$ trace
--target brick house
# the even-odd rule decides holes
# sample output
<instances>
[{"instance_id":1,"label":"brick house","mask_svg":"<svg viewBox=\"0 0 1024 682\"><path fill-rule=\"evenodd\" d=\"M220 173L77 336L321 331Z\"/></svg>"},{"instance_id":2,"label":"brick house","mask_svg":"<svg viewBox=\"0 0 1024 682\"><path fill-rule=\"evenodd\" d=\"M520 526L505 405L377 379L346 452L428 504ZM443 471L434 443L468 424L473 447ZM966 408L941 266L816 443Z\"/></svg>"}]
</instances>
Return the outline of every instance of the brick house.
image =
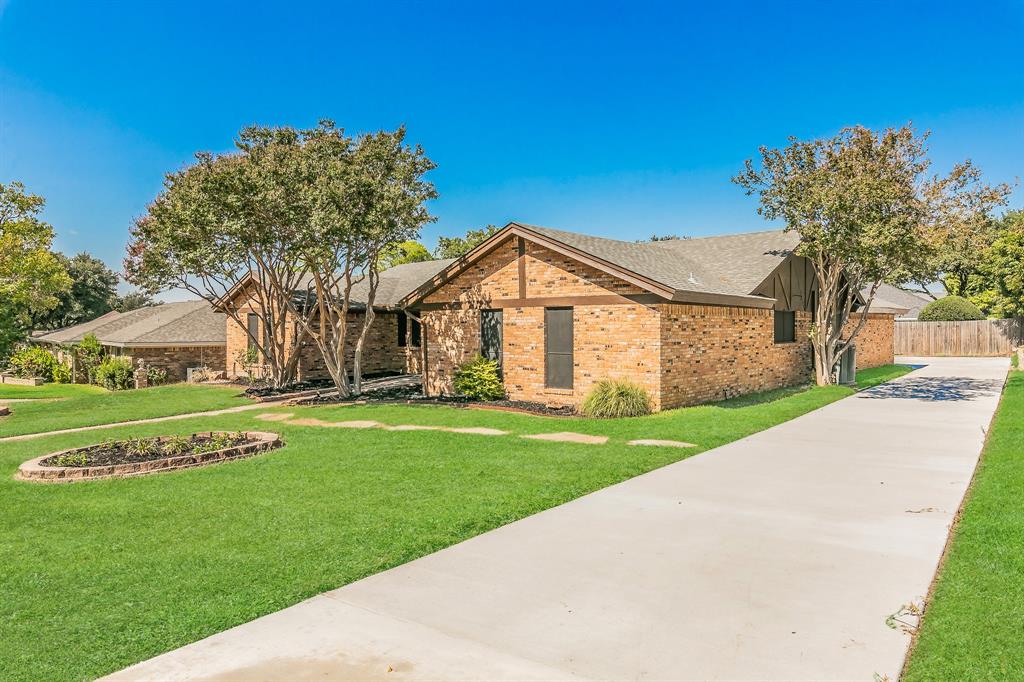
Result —
<instances>
[{"instance_id":1,"label":"brick house","mask_svg":"<svg viewBox=\"0 0 1024 682\"><path fill-rule=\"evenodd\" d=\"M72 362L73 355L64 351L64 347L81 342L88 333L94 335L108 355L128 357L135 364L141 359L148 367L160 367L167 371L167 381L185 381L188 367L208 367L216 372L225 371L225 314L214 311L208 302L200 300L171 303L141 308L123 313L113 311L91 321L32 337L31 342L51 347L63 361Z\"/></svg>"},{"instance_id":2,"label":"brick house","mask_svg":"<svg viewBox=\"0 0 1024 682\"><path fill-rule=\"evenodd\" d=\"M452 263L452 258L399 265L380 273L374 304L374 317L363 354L363 376L384 373L418 373L421 365L420 322L406 315L399 305L400 301L418 286ZM242 326L225 314L227 371L229 378L246 374L239 358L253 345L252 339L261 338L264 333L263 322L258 312L260 303L245 280L241 280L216 305L237 311L246 326ZM288 315L285 339L286 355L295 352L300 354L296 369L296 380L301 381L330 378L316 344L309 339L296 346L300 324ZM368 295L368 283L365 279L353 285L346 337L346 366L351 369L355 343L362 328L365 317L365 306Z\"/></svg>"},{"instance_id":3,"label":"brick house","mask_svg":"<svg viewBox=\"0 0 1024 682\"><path fill-rule=\"evenodd\" d=\"M424 390L429 394L450 394L455 369L478 353L499 361L509 398L555 405L577 405L599 378L627 378L647 388L656 410L686 406L808 381L813 377L812 352L807 336L817 291L811 262L793 253L799 238L793 233L770 231L696 239L632 243L516 223L511 223L467 255L444 267L397 303L423 320ZM900 307L875 299L867 324L856 340L858 368L893 363L893 324Z\"/></svg>"}]
</instances>

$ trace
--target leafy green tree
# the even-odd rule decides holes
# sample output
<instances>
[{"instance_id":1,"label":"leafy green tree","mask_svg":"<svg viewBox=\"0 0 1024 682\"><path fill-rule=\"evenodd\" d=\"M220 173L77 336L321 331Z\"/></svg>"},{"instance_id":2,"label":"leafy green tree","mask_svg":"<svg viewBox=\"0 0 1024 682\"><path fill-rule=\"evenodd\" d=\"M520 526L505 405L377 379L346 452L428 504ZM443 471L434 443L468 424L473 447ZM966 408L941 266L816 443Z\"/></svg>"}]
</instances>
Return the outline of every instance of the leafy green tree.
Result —
<instances>
[{"instance_id":1,"label":"leafy green tree","mask_svg":"<svg viewBox=\"0 0 1024 682\"><path fill-rule=\"evenodd\" d=\"M467 253L501 229L496 226L488 224L484 229L469 229L463 237L440 237L434 255L439 259L459 258Z\"/></svg>"},{"instance_id":2,"label":"leafy green tree","mask_svg":"<svg viewBox=\"0 0 1024 682\"><path fill-rule=\"evenodd\" d=\"M141 308L156 305L158 304L149 293L140 290L136 290L123 295L117 295L113 304L113 309L122 313L127 312Z\"/></svg>"},{"instance_id":3,"label":"leafy green tree","mask_svg":"<svg viewBox=\"0 0 1024 682\"><path fill-rule=\"evenodd\" d=\"M312 309L314 314L303 322L306 332L316 345L340 396L361 391L361 357L374 316L373 308L383 256L396 245L416 238L422 226L433 219L425 203L437 196L435 187L423 177L435 167L420 147L406 144L404 128L364 135L353 141L331 126L310 132L307 142L317 178L315 193L324 197L301 239L302 262L309 268L310 282L308 297L292 309ZM364 321L354 345L352 368L353 383L349 384L347 360L348 314L352 308L351 287L362 280L367 282Z\"/></svg>"},{"instance_id":4,"label":"leafy green tree","mask_svg":"<svg viewBox=\"0 0 1024 682\"><path fill-rule=\"evenodd\" d=\"M999 235L979 259L977 275L971 278L967 288L971 301L977 305L987 314L994 317L1024 317L1024 210L1008 211L997 224Z\"/></svg>"},{"instance_id":5,"label":"leafy green tree","mask_svg":"<svg viewBox=\"0 0 1024 682\"><path fill-rule=\"evenodd\" d=\"M938 236L956 237L966 226L983 222L994 206L1005 202L1009 186L988 187L981 183L979 171L969 162L958 163L947 176L928 176L927 133L918 136L909 125L877 133L861 126L846 128L833 138L808 141L792 139L785 149L760 148L760 169L751 160L733 181L761 200L758 212L766 218L783 220L787 230L795 230L802 237L796 252L815 264L817 300L810 336L815 352L816 381L821 385L835 382L835 369L866 322L869 309L882 282L927 281L935 272Z\"/></svg>"},{"instance_id":6,"label":"leafy green tree","mask_svg":"<svg viewBox=\"0 0 1024 682\"><path fill-rule=\"evenodd\" d=\"M951 321L982 320L986 318L981 310L971 301L956 295L950 295L927 304L920 312L917 318L921 321Z\"/></svg>"},{"instance_id":7,"label":"leafy green tree","mask_svg":"<svg viewBox=\"0 0 1024 682\"><path fill-rule=\"evenodd\" d=\"M424 245L417 241L413 240L408 240L391 246L381 257L381 269L385 270L402 264L429 261L433 258Z\"/></svg>"},{"instance_id":8,"label":"leafy green tree","mask_svg":"<svg viewBox=\"0 0 1024 682\"><path fill-rule=\"evenodd\" d=\"M7 357L13 344L25 336L34 316L42 315L59 303L58 296L70 288L71 281L61 261L51 249L54 236L53 227L39 218L45 204L44 198L26 193L23 183L13 182L8 184L0 183L0 359Z\"/></svg>"},{"instance_id":9,"label":"leafy green tree","mask_svg":"<svg viewBox=\"0 0 1024 682\"><path fill-rule=\"evenodd\" d=\"M296 291L302 291L309 270L302 258L300 236L306 235L323 205L329 202L318 168L308 149L309 136L339 134L330 123L311 131L253 126L241 130L235 144L237 152L219 155L204 152L196 153L196 164L165 176L164 188L133 227L124 266L127 280L149 294L178 286L215 305L241 284L239 295L249 296L263 331L249 339L269 369L269 380L276 387L290 382L294 376L299 354L288 352L287 343L300 343L303 337L291 339L285 314ZM223 308L230 319L248 334L244 313L233 305Z\"/></svg>"},{"instance_id":10,"label":"leafy green tree","mask_svg":"<svg viewBox=\"0 0 1024 682\"><path fill-rule=\"evenodd\" d=\"M70 326L91 320L112 310L116 297L116 289L119 279L118 275L98 259L86 253L80 253L69 259L61 254L57 254L71 279L71 288L56 295L59 303L53 308L34 320L34 327L44 329L54 329Z\"/></svg>"}]
</instances>

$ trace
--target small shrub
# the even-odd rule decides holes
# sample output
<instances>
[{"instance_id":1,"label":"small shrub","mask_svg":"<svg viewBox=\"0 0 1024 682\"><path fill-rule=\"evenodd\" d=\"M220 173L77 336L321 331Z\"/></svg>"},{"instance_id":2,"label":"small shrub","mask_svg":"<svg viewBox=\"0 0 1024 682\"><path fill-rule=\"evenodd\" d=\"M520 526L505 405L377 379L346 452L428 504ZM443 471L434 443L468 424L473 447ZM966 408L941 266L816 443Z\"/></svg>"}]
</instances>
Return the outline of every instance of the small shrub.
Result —
<instances>
[{"instance_id":1,"label":"small shrub","mask_svg":"<svg viewBox=\"0 0 1024 682\"><path fill-rule=\"evenodd\" d=\"M71 383L73 379L71 367L62 363L58 363L52 370L52 381L55 383Z\"/></svg>"},{"instance_id":2,"label":"small shrub","mask_svg":"<svg viewBox=\"0 0 1024 682\"><path fill-rule=\"evenodd\" d=\"M157 367L149 367L147 370L147 380L149 385L163 385L167 380L167 371L165 368Z\"/></svg>"},{"instance_id":3,"label":"small shrub","mask_svg":"<svg viewBox=\"0 0 1024 682\"><path fill-rule=\"evenodd\" d=\"M88 457L86 453L69 453L57 457L54 463L58 466L65 467L83 467L88 466Z\"/></svg>"},{"instance_id":4,"label":"small shrub","mask_svg":"<svg viewBox=\"0 0 1024 682\"><path fill-rule=\"evenodd\" d=\"M186 436L173 436L162 441L162 448L165 454L172 456L177 456L185 453L191 450L192 446L192 439Z\"/></svg>"},{"instance_id":5,"label":"small shrub","mask_svg":"<svg viewBox=\"0 0 1024 682\"><path fill-rule=\"evenodd\" d=\"M160 447L158 440L153 438L130 438L123 442L123 448L128 455L136 457L147 457L157 453Z\"/></svg>"},{"instance_id":6,"label":"small shrub","mask_svg":"<svg viewBox=\"0 0 1024 682\"><path fill-rule=\"evenodd\" d=\"M651 414L651 402L647 391L642 387L629 381L621 380L602 379L597 382L582 403L580 411L587 417L604 418L633 417Z\"/></svg>"},{"instance_id":7,"label":"small shrub","mask_svg":"<svg viewBox=\"0 0 1024 682\"><path fill-rule=\"evenodd\" d=\"M9 366L14 375L21 378L42 378L47 380L56 381L57 376L63 378L65 374L62 369L63 366L51 351L37 346L26 346L13 354L9 360Z\"/></svg>"},{"instance_id":8,"label":"small shrub","mask_svg":"<svg viewBox=\"0 0 1024 682\"><path fill-rule=\"evenodd\" d=\"M87 383L96 383L95 372L103 358L103 348L96 336L90 333L85 335L80 343L76 344L73 349L78 359L78 363L81 370L85 375Z\"/></svg>"},{"instance_id":9,"label":"small shrub","mask_svg":"<svg viewBox=\"0 0 1024 682\"><path fill-rule=\"evenodd\" d=\"M131 388L134 384L134 371L131 360L124 357L108 356L95 368L95 383L110 390L122 390Z\"/></svg>"},{"instance_id":10,"label":"small shrub","mask_svg":"<svg viewBox=\"0 0 1024 682\"><path fill-rule=\"evenodd\" d=\"M477 356L460 367L456 372L454 378L454 387L457 393L474 400L490 401L503 399L505 395L505 390L500 376L497 362Z\"/></svg>"},{"instance_id":11,"label":"small shrub","mask_svg":"<svg viewBox=\"0 0 1024 682\"><path fill-rule=\"evenodd\" d=\"M922 321L950 321L981 320L986 318L981 310L973 303L959 296L948 296L928 304L919 312L918 319Z\"/></svg>"}]
</instances>

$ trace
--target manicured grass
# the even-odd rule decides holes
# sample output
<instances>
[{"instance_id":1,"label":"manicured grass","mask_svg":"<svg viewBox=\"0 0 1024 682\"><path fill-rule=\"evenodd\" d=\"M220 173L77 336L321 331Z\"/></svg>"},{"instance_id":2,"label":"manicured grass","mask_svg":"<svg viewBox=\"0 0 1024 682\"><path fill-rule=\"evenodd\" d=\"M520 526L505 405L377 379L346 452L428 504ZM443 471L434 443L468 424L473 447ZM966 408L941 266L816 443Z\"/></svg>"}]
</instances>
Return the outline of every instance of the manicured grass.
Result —
<instances>
[{"instance_id":1,"label":"manicured grass","mask_svg":"<svg viewBox=\"0 0 1024 682\"><path fill-rule=\"evenodd\" d=\"M1008 381L965 506L925 615L919 636L910 658L904 679L909 681L942 680L999 680L1024 679L1024 647L1020 641L1024 630L1024 450L1024 372L1012 371Z\"/></svg>"},{"instance_id":2,"label":"manicured grass","mask_svg":"<svg viewBox=\"0 0 1024 682\"><path fill-rule=\"evenodd\" d=\"M145 389L111 392L87 386L53 385L51 397L65 397L59 400L11 404L12 415L0 419L0 437L111 423L224 408L251 402L240 396L239 388L180 384ZM40 394L26 393L16 397L48 397ZM33 390L51 389L47 384Z\"/></svg>"},{"instance_id":3,"label":"manicured grass","mask_svg":"<svg viewBox=\"0 0 1024 682\"><path fill-rule=\"evenodd\" d=\"M866 389L897 378L911 372L914 368L908 365L885 365L885 366L861 370L857 370L857 389Z\"/></svg>"},{"instance_id":4,"label":"manicured grass","mask_svg":"<svg viewBox=\"0 0 1024 682\"><path fill-rule=\"evenodd\" d=\"M7 679L85 679L105 674L564 502L793 418L852 394L845 386L784 390L640 418L617 420L560 419L440 406L367 406L271 409L327 420L372 419L383 422L495 427L512 433L506 436L305 427L256 420L257 411L0 443L0 677ZM252 458L210 467L129 479L67 484L23 483L10 478L20 463L37 455L107 439L211 430L277 430L287 447ZM525 440L514 435L567 430L609 435L609 444L599 446ZM694 449L627 446L630 438L668 438L697 443Z\"/></svg>"},{"instance_id":5,"label":"manicured grass","mask_svg":"<svg viewBox=\"0 0 1024 682\"><path fill-rule=\"evenodd\" d=\"M80 397L85 395L102 394L107 393L106 389L97 386L80 384L62 384L49 383L38 386L26 386L7 384L0 384L0 399L39 399Z\"/></svg>"}]
</instances>

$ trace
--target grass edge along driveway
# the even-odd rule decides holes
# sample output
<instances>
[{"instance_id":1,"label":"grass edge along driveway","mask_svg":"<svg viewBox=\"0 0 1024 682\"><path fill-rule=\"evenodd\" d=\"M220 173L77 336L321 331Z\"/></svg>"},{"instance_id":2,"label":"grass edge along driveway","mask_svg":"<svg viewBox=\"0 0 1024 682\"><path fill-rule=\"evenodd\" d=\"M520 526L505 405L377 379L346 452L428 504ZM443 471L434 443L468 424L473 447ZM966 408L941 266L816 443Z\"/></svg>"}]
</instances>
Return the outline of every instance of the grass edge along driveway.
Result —
<instances>
[{"instance_id":1,"label":"grass edge along driveway","mask_svg":"<svg viewBox=\"0 0 1024 682\"><path fill-rule=\"evenodd\" d=\"M1024 371L1011 371L986 443L940 571L902 678L909 682L929 680L999 680L1024 679L1024 647L1020 641L1024 628L1024 487Z\"/></svg>"},{"instance_id":2,"label":"grass edge along driveway","mask_svg":"<svg viewBox=\"0 0 1024 682\"><path fill-rule=\"evenodd\" d=\"M851 394L851 388L833 386L787 389L630 420L551 419L519 414L440 407L382 406L291 408L297 415L341 419L371 418L389 422L441 420L503 428L513 433L572 430L610 434L609 444L598 446L438 432L390 432L309 427L261 422L250 412L117 428L98 433L82 432L0 444L0 576L0 676L5 679L90 679L119 669L570 500L807 413ZM183 433L208 429L280 431L287 447L254 458L209 467L128 479L66 484L30 484L10 478L20 463L34 456L107 438ZM627 446L626 438L672 436L701 444L694 449ZM862 374L863 381L908 370L889 368Z\"/></svg>"}]
</instances>

